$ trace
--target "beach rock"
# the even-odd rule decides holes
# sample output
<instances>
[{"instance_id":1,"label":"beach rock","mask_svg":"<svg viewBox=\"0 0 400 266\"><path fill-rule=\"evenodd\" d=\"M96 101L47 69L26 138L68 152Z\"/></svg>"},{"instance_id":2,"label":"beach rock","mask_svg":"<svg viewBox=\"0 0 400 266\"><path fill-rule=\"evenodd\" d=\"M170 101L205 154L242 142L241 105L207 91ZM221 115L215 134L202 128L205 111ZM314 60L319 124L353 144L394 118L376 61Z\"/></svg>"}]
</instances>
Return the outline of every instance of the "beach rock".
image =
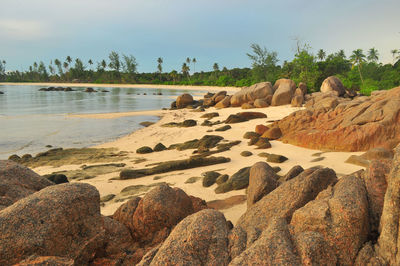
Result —
<instances>
[{"instance_id":1,"label":"beach rock","mask_svg":"<svg viewBox=\"0 0 400 266\"><path fill-rule=\"evenodd\" d=\"M184 108L191 104L193 104L193 97L189 94L185 93L177 97L176 102L176 107L179 108Z\"/></svg>"},{"instance_id":2,"label":"beach rock","mask_svg":"<svg viewBox=\"0 0 400 266\"><path fill-rule=\"evenodd\" d=\"M234 174L225 182L221 184L215 189L215 193L219 194L221 193L225 193L234 190L238 190L246 188L248 186L249 182L250 167L244 167Z\"/></svg>"},{"instance_id":3,"label":"beach rock","mask_svg":"<svg viewBox=\"0 0 400 266\"><path fill-rule=\"evenodd\" d=\"M0 94L4 94L4 92L0 91Z\"/></svg>"},{"instance_id":4,"label":"beach rock","mask_svg":"<svg viewBox=\"0 0 400 266\"><path fill-rule=\"evenodd\" d=\"M250 146L254 145L259 141L260 137L252 137L248 142L248 146ZM262 140L266 145L267 143L268 142L264 141L268 139L264 139L265 140ZM266 147L268 147L267 145Z\"/></svg>"},{"instance_id":5,"label":"beach rock","mask_svg":"<svg viewBox=\"0 0 400 266\"><path fill-rule=\"evenodd\" d=\"M371 265L378 266L388 265L383 259L378 256L377 255L371 242L370 240L368 243L367 241L359 252L355 261L354 265L357 266Z\"/></svg>"},{"instance_id":6,"label":"beach rock","mask_svg":"<svg viewBox=\"0 0 400 266\"><path fill-rule=\"evenodd\" d=\"M292 80L288 79L278 79L274 85L274 93L272 99L271 105L273 106L277 106L281 105L290 104L296 87L295 83Z\"/></svg>"},{"instance_id":7,"label":"beach rock","mask_svg":"<svg viewBox=\"0 0 400 266\"><path fill-rule=\"evenodd\" d=\"M203 187L209 187L215 184L216 180L220 175L220 173L213 171L208 171L210 172L206 172L202 175L204 175L202 183Z\"/></svg>"},{"instance_id":8,"label":"beach rock","mask_svg":"<svg viewBox=\"0 0 400 266\"><path fill-rule=\"evenodd\" d=\"M216 184L220 185L221 184L225 182L229 179L229 176L226 174L222 174L224 175L220 175L216 180Z\"/></svg>"},{"instance_id":9,"label":"beach rock","mask_svg":"<svg viewBox=\"0 0 400 266\"><path fill-rule=\"evenodd\" d=\"M229 261L229 257L227 244L228 240L227 237L229 230L224 215L216 210L207 209L187 217L178 224L161 246L151 262L151 265L178 265L185 262L194 265L227 265Z\"/></svg>"},{"instance_id":10,"label":"beach rock","mask_svg":"<svg viewBox=\"0 0 400 266\"><path fill-rule=\"evenodd\" d=\"M236 114L240 117L243 117L244 119L249 120L263 118L267 118L267 115L265 113L259 112L241 112Z\"/></svg>"},{"instance_id":11,"label":"beach rock","mask_svg":"<svg viewBox=\"0 0 400 266\"><path fill-rule=\"evenodd\" d=\"M237 116L239 115L232 114L230 115L229 115L227 119L224 122L227 124L239 123L247 121L249 121L243 117Z\"/></svg>"},{"instance_id":12,"label":"beach rock","mask_svg":"<svg viewBox=\"0 0 400 266\"><path fill-rule=\"evenodd\" d=\"M291 106L294 107L302 107L304 100L303 96L301 95L296 95L292 98L291 102Z\"/></svg>"},{"instance_id":13,"label":"beach rock","mask_svg":"<svg viewBox=\"0 0 400 266\"><path fill-rule=\"evenodd\" d=\"M177 108L176 101L173 101L170 106L170 107L172 110Z\"/></svg>"},{"instance_id":14,"label":"beach rock","mask_svg":"<svg viewBox=\"0 0 400 266\"><path fill-rule=\"evenodd\" d=\"M272 218L283 218L290 222L293 213L298 209L302 207L310 201L315 199L319 192L325 189L331 184L337 181L336 175L334 171L328 168L321 169L308 169L293 179L283 183L278 187L265 196L249 208L239 219L230 234L229 238L230 242L229 244L232 258L236 257L252 244L267 227Z\"/></svg>"},{"instance_id":15,"label":"beach rock","mask_svg":"<svg viewBox=\"0 0 400 266\"><path fill-rule=\"evenodd\" d=\"M17 163L20 163L21 161L21 157L15 154L12 155L7 158L9 159L7 160L12 161Z\"/></svg>"},{"instance_id":16,"label":"beach rock","mask_svg":"<svg viewBox=\"0 0 400 266\"><path fill-rule=\"evenodd\" d=\"M46 265L53 266L51 265L58 266L71 266L75 265L74 260L72 259L62 257L54 256L38 256L33 255L28 258L28 259L18 262L20 263L15 264L15 266L27 266L42 265Z\"/></svg>"},{"instance_id":17,"label":"beach rock","mask_svg":"<svg viewBox=\"0 0 400 266\"><path fill-rule=\"evenodd\" d=\"M210 112L212 113L207 113L202 115L201 118L211 119L215 117L218 117L219 115L219 113L217 112Z\"/></svg>"},{"instance_id":18,"label":"beach rock","mask_svg":"<svg viewBox=\"0 0 400 266\"><path fill-rule=\"evenodd\" d=\"M265 108L270 106L266 99L256 99L254 102L254 107L259 108Z\"/></svg>"},{"instance_id":19,"label":"beach rock","mask_svg":"<svg viewBox=\"0 0 400 266\"><path fill-rule=\"evenodd\" d=\"M284 143L287 143L313 149L325 149L337 151L365 151L372 148L383 147L390 150L400 142L400 116L398 115L400 111L400 86L374 96L368 97L364 100L354 100L341 103L334 110L322 111L301 110L291 114L279 121L273 124L279 127L283 135L281 139Z\"/></svg>"},{"instance_id":20,"label":"beach rock","mask_svg":"<svg viewBox=\"0 0 400 266\"><path fill-rule=\"evenodd\" d=\"M226 131L232 128L230 125L226 125L221 127L220 127L216 129L214 130L218 132Z\"/></svg>"},{"instance_id":21,"label":"beach rock","mask_svg":"<svg viewBox=\"0 0 400 266\"><path fill-rule=\"evenodd\" d=\"M211 100L215 103L217 103L225 98L227 94L227 91L220 91L216 93L211 97Z\"/></svg>"},{"instance_id":22,"label":"beach rock","mask_svg":"<svg viewBox=\"0 0 400 266\"><path fill-rule=\"evenodd\" d=\"M382 147L376 147L378 148L373 148L361 155L361 157L366 159L367 160L383 160L387 159L388 160L392 160L394 156L394 155L393 151Z\"/></svg>"},{"instance_id":23,"label":"beach rock","mask_svg":"<svg viewBox=\"0 0 400 266\"><path fill-rule=\"evenodd\" d=\"M297 89L296 90L297 92L298 88L301 92L301 94L300 93L298 94L295 93L295 95L302 95L303 96L307 94L307 85L305 83L301 82L300 82Z\"/></svg>"},{"instance_id":24,"label":"beach rock","mask_svg":"<svg viewBox=\"0 0 400 266\"><path fill-rule=\"evenodd\" d=\"M193 212L195 213L204 209L208 209L209 208L205 200L204 200L200 198L196 197L189 195L191 196L189 196L192 202L193 208Z\"/></svg>"},{"instance_id":25,"label":"beach rock","mask_svg":"<svg viewBox=\"0 0 400 266\"><path fill-rule=\"evenodd\" d=\"M248 157L253 155L253 153L249 151L243 151L239 154L244 157Z\"/></svg>"},{"instance_id":26,"label":"beach rock","mask_svg":"<svg viewBox=\"0 0 400 266\"><path fill-rule=\"evenodd\" d=\"M296 235L294 239L295 246L301 259L302 265L337 265L337 257L333 250L328 244L320 233L312 231L302 232Z\"/></svg>"},{"instance_id":27,"label":"beach rock","mask_svg":"<svg viewBox=\"0 0 400 266\"><path fill-rule=\"evenodd\" d=\"M139 124L145 127L148 127L155 124L154 122L146 121L142 122L139 123Z\"/></svg>"},{"instance_id":28,"label":"beach rock","mask_svg":"<svg viewBox=\"0 0 400 266\"><path fill-rule=\"evenodd\" d=\"M282 133L279 127L272 127L268 129L262 134L263 139L264 138L268 138L270 140L274 140L279 139L282 135Z\"/></svg>"},{"instance_id":29,"label":"beach rock","mask_svg":"<svg viewBox=\"0 0 400 266\"><path fill-rule=\"evenodd\" d=\"M260 133L259 135L258 133L249 131L250 132L246 132L243 136L244 139L249 139L256 138L260 137Z\"/></svg>"},{"instance_id":30,"label":"beach rock","mask_svg":"<svg viewBox=\"0 0 400 266\"><path fill-rule=\"evenodd\" d=\"M133 240L129 231L127 227L118 221L108 217L103 216L103 228L105 229L105 233L106 237L104 243L105 241L105 248L104 246L105 252L104 257L110 258L113 257L117 257L122 254L123 254L133 246Z\"/></svg>"},{"instance_id":31,"label":"beach rock","mask_svg":"<svg viewBox=\"0 0 400 266\"><path fill-rule=\"evenodd\" d=\"M249 185L247 191L247 206L248 208L258 201L263 197L275 189L278 185L277 181L279 177L275 173L271 166L264 162L259 162L255 164L250 168L249 181Z\"/></svg>"},{"instance_id":32,"label":"beach rock","mask_svg":"<svg viewBox=\"0 0 400 266\"><path fill-rule=\"evenodd\" d=\"M282 180L284 181L288 181L294 178L304 171L304 169L299 165L295 165L297 166L292 167L285 176L283 176Z\"/></svg>"},{"instance_id":33,"label":"beach rock","mask_svg":"<svg viewBox=\"0 0 400 266\"><path fill-rule=\"evenodd\" d=\"M185 120L181 123L178 125L181 127L192 127L197 125L197 122L195 120L189 119L190 120Z\"/></svg>"},{"instance_id":34,"label":"beach rock","mask_svg":"<svg viewBox=\"0 0 400 266\"><path fill-rule=\"evenodd\" d=\"M251 103L243 103L241 106L242 109L252 109L256 107Z\"/></svg>"},{"instance_id":35,"label":"beach rock","mask_svg":"<svg viewBox=\"0 0 400 266\"><path fill-rule=\"evenodd\" d=\"M231 105L235 107L241 106L244 103L250 102L250 101L254 102L257 99L261 99L265 98L269 95L273 95L273 90L272 86L270 82L262 82L253 85L249 87L244 88L233 95L231 99Z\"/></svg>"},{"instance_id":36,"label":"beach rock","mask_svg":"<svg viewBox=\"0 0 400 266\"><path fill-rule=\"evenodd\" d=\"M131 224L128 228L133 236L134 241L142 243L142 245L153 246L164 241L169 234L172 228L188 215L192 214L194 212L192 202L189 196L179 188L172 188L165 184L153 188L139 201L132 218Z\"/></svg>"},{"instance_id":37,"label":"beach rock","mask_svg":"<svg viewBox=\"0 0 400 266\"><path fill-rule=\"evenodd\" d=\"M167 148L164 144L160 143L156 144L153 150L153 151L158 152L162 151L167 150Z\"/></svg>"},{"instance_id":38,"label":"beach rock","mask_svg":"<svg viewBox=\"0 0 400 266\"><path fill-rule=\"evenodd\" d=\"M347 163L356 165L364 167L368 167L370 161L360 156L355 155L351 155L345 162Z\"/></svg>"},{"instance_id":39,"label":"beach rock","mask_svg":"<svg viewBox=\"0 0 400 266\"><path fill-rule=\"evenodd\" d=\"M114 213L112 217L115 220L126 226L128 228L133 228L133 219L132 219L141 198L139 197L133 197L128 201L122 204Z\"/></svg>"},{"instance_id":40,"label":"beach rock","mask_svg":"<svg viewBox=\"0 0 400 266\"><path fill-rule=\"evenodd\" d=\"M90 93L94 92L98 92L92 88L89 87L85 89L84 92Z\"/></svg>"},{"instance_id":41,"label":"beach rock","mask_svg":"<svg viewBox=\"0 0 400 266\"><path fill-rule=\"evenodd\" d=\"M43 176L55 184L69 183L67 182L69 182L67 176L63 174L51 174Z\"/></svg>"},{"instance_id":42,"label":"beach rock","mask_svg":"<svg viewBox=\"0 0 400 266\"><path fill-rule=\"evenodd\" d=\"M226 97L217 103L216 102L215 108L225 108L230 107L230 104L232 96L226 96Z\"/></svg>"},{"instance_id":43,"label":"beach rock","mask_svg":"<svg viewBox=\"0 0 400 266\"><path fill-rule=\"evenodd\" d=\"M30 195L46 187L54 185L54 183L50 181L46 178L40 176L28 168L24 166L18 164L12 161L6 160L0 160L0 210L1 210L11 205L17 201Z\"/></svg>"},{"instance_id":44,"label":"beach rock","mask_svg":"<svg viewBox=\"0 0 400 266\"><path fill-rule=\"evenodd\" d=\"M46 256L59 256L74 260L75 264L86 264L93 259L97 251L103 248L105 236L102 218L100 214L99 194L95 187L82 183L53 185L22 199L0 212L0 258L0 264L5 265L13 264L27 258L31 255Z\"/></svg>"},{"instance_id":45,"label":"beach rock","mask_svg":"<svg viewBox=\"0 0 400 266\"><path fill-rule=\"evenodd\" d=\"M100 200L101 203L107 202L115 198L116 195L114 194L108 194L106 195L101 197Z\"/></svg>"},{"instance_id":46,"label":"beach rock","mask_svg":"<svg viewBox=\"0 0 400 266\"><path fill-rule=\"evenodd\" d=\"M278 163L282 163L289 159L288 158L282 155L274 154L269 154L267 157L267 162Z\"/></svg>"},{"instance_id":47,"label":"beach rock","mask_svg":"<svg viewBox=\"0 0 400 266\"><path fill-rule=\"evenodd\" d=\"M330 76L324 80L321 86L320 91L325 93L329 92L333 92L338 95L336 96L341 96L345 93L345 89L340 79L334 76Z\"/></svg>"},{"instance_id":48,"label":"beach rock","mask_svg":"<svg viewBox=\"0 0 400 266\"><path fill-rule=\"evenodd\" d=\"M258 124L255 128L255 132L261 136L266 131L270 128L269 127L261 124L259 126Z\"/></svg>"},{"instance_id":49,"label":"beach rock","mask_svg":"<svg viewBox=\"0 0 400 266\"><path fill-rule=\"evenodd\" d=\"M145 146L138 148L136 151L136 153L141 154L145 154L154 152L153 151L153 149L147 146Z\"/></svg>"},{"instance_id":50,"label":"beach rock","mask_svg":"<svg viewBox=\"0 0 400 266\"><path fill-rule=\"evenodd\" d=\"M272 146L268 139L266 138L261 137L259 138L258 138L254 145L257 146L258 149L267 149L272 147ZM253 140L252 138L251 140Z\"/></svg>"},{"instance_id":51,"label":"beach rock","mask_svg":"<svg viewBox=\"0 0 400 266\"><path fill-rule=\"evenodd\" d=\"M319 232L328 244L334 251L338 259L339 265L350 265L355 261L358 251L366 241L369 233L368 203L365 186L360 178L352 176L346 176L341 178L335 186L329 188L318 195L317 199L309 203L295 211L290 224L294 234L296 235L303 232L310 231Z\"/></svg>"}]
</instances>

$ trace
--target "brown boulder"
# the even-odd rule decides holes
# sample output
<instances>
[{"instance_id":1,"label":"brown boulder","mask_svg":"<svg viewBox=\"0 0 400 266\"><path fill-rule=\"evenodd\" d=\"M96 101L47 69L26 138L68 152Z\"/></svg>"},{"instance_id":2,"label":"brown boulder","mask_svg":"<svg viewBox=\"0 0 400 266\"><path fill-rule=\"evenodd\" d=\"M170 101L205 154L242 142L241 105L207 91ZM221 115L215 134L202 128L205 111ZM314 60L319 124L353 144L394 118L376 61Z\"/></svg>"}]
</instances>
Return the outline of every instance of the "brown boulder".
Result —
<instances>
[{"instance_id":1,"label":"brown boulder","mask_svg":"<svg viewBox=\"0 0 400 266\"><path fill-rule=\"evenodd\" d=\"M103 248L105 235L102 218L100 214L100 196L95 187L84 183L67 183L48 187L18 201L12 205L0 211L0 264L5 265L13 264L27 258L31 255L46 256L58 256L73 260L77 264L86 264L93 258L97 251Z\"/></svg>"},{"instance_id":2,"label":"brown boulder","mask_svg":"<svg viewBox=\"0 0 400 266\"><path fill-rule=\"evenodd\" d=\"M265 196L248 209L238 220L229 237L230 241L231 254L232 258L239 255L242 251L258 238L259 234L265 229L270 221L274 217L278 218L280 217L290 221L292 215L297 209L302 207L317 196L319 192L325 189L337 180L335 172L327 167L323 169L307 169L296 177L284 183Z\"/></svg>"},{"instance_id":3,"label":"brown boulder","mask_svg":"<svg viewBox=\"0 0 400 266\"><path fill-rule=\"evenodd\" d=\"M133 198L121 205L114 213L112 218L126 226L128 228L133 228L133 219L132 219L141 198L139 197L133 197Z\"/></svg>"},{"instance_id":4,"label":"brown boulder","mask_svg":"<svg viewBox=\"0 0 400 266\"><path fill-rule=\"evenodd\" d=\"M220 91L218 92L211 97L211 100L215 103L217 103L225 98L227 94L227 91Z\"/></svg>"},{"instance_id":5,"label":"brown boulder","mask_svg":"<svg viewBox=\"0 0 400 266\"><path fill-rule=\"evenodd\" d=\"M281 105L290 104L291 102L292 97L296 88L295 84L292 80L288 79L281 79L277 81L276 82L273 88L274 88L274 93L272 99L271 105L273 106L277 106Z\"/></svg>"},{"instance_id":6,"label":"brown boulder","mask_svg":"<svg viewBox=\"0 0 400 266\"><path fill-rule=\"evenodd\" d=\"M105 248L105 257L118 257L118 255L124 254L126 250L129 250L129 248L133 247L133 240L129 231L127 227L121 223L111 218L103 216L103 227L105 230L105 236L106 234L104 250Z\"/></svg>"},{"instance_id":7,"label":"brown boulder","mask_svg":"<svg viewBox=\"0 0 400 266\"><path fill-rule=\"evenodd\" d=\"M296 248L301 259L302 265L337 265L337 259L336 255L332 249L327 243L323 237L320 233L311 231L303 232L295 236L294 241Z\"/></svg>"},{"instance_id":8,"label":"brown boulder","mask_svg":"<svg viewBox=\"0 0 400 266\"><path fill-rule=\"evenodd\" d=\"M328 92L333 92L337 94L337 96L341 96L345 93L345 89L340 79L334 76L330 76L324 80L321 86L320 91L325 93Z\"/></svg>"},{"instance_id":9,"label":"brown boulder","mask_svg":"<svg viewBox=\"0 0 400 266\"><path fill-rule=\"evenodd\" d=\"M20 262L14 265L15 266L32 266L37 265L37 266L41 265L45 266L71 266L76 265L72 259L54 256L37 256L33 255L27 259Z\"/></svg>"},{"instance_id":10,"label":"brown boulder","mask_svg":"<svg viewBox=\"0 0 400 266\"><path fill-rule=\"evenodd\" d=\"M15 202L48 186L54 185L54 183L45 178L40 176L28 168L24 166L18 164L12 161L6 160L0 160L0 210L1 210L11 205Z\"/></svg>"},{"instance_id":11,"label":"brown boulder","mask_svg":"<svg viewBox=\"0 0 400 266\"><path fill-rule=\"evenodd\" d=\"M177 97L176 104L177 108L184 108L189 105L193 103L193 97L189 94L185 93Z\"/></svg>"},{"instance_id":12,"label":"brown boulder","mask_svg":"<svg viewBox=\"0 0 400 266\"><path fill-rule=\"evenodd\" d=\"M237 92L232 96L231 101L231 105L236 107L248 102L253 101L253 102L257 99L261 99L265 98L269 95L273 95L273 90L272 86L270 82L262 82L253 85L249 87L244 88L240 91Z\"/></svg>"},{"instance_id":13,"label":"brown boulder","mask_svg":"<svg viewBox=\"0 0 400 266\"><path fill-rule=\"evenodd\" d=\"M305 96L303 95L307 94L307 85L305 84L306 83L300 82L297 89L296 90L297 93L298 88L301 92L302 93L297 95L300 95Z\"/></svg>"},{"instance_id":14,"label":"brown boulder","mask_svg":"<svg viewBox=\"0 0 400 266\"><path fill-rule=\"evenodd\" d=\"M396 144L400 142L400 87L379 94L378 96L369 97L365 100L354 100L341 103L333 110L314 110L301 110L291 114L274 124L280 128L283 134L281 141L287 143L313 149L326 149L338 151L357 151L368 150L372 148L381 147L392 149Z\"/></svg>"},{"instance_id":15,"label":"brown boulder","mask_svg":"<svg viewBox=\"0 0 400 266\"><path fill-rule=\"evenodd\" d=\"M264 125L257 125L255 128L255 132L260 135L263 135L265 131L266 131L270 128Z\"/></svg>"},{"instance_id":16,"label":"brown boulder","mask_svg":"<svg viewBox=\"0 0 400 266\"><path fill-rule=\"evenodd\" d=\"M282 180L285 181L291 180L292 179L299 175L300 173L304 171L304 170L301 166L297 165L293 167L292 167L285 176L283 176Z\"/></svg>"},{"instance_id":17,"label":"brown boulder","mask_svg":"<svg viewBox=\"0 0 400 266\"><path fill-rule=\"evenodd\" d=\"M294 107L302 107L304 99L305 98L301 95L296 95L292 98L291 102L291 106Z\"/></svg>"},{"instance_id":18,"label":"brown boulder","mask_svg":"<svg viewBox=\"0 0 400 266\"><path fill-rule=\"evenodd\" d=\"M247 208L251 207L255 202L259 201L262 197L266 195L275 189L278 185L277 181L278 177L275 172L271 166L264 162L259 162L255 164L250 168L249 185L247 191Z\"/></svg>"},{"instance_id":19,"label":"brown boulder","mask_svg":"<svg viewBox=\"0 0 400 266\"><path fill-rule=\"evenodd\" d=\"M253 104L249 103L243 103L241 106L242 109L250 109L255 108Z\"/></svg>"},{"instance_id":20,"label":"brown boulder","mask_svg":"<svg viewBox=\"0 0 400 266\"><path fill-rule=\"evenodd\" d=\"M187 217L178 224L161 246L151 262L151 265L177 265L181 264L202 265L227 265L229 261L228 247L227 246L228 241L227 236L229 230L224 215L218 211L207 209L194 214Z\"/></svg>"},{"instance_id":21,"label":"brown boulder","mask_svg":"<svg viewBox=\"0 0 400 266\"><path fill-rule=\"evenodd\" d=\"M226 97L218 102L215 106L217 108L226 108L230 106L230 101L232 96L226 96Z\"/></svg>"},{"instance_id":22,"label":"brown boulder","mask_svg":"<svg viewBox=\"0 0 400 266\"><path fill-rule=\"evenodd\" d=\"M256 99L254 102L254 107L258 108L262 108L269 107L269 104L266 99Z\"/></svg>"},{"instance_id":23,"label":"brown boulder","mask_svg":"<svg viewBox=\"0 0 400 266\"><path fill-rule=\"evenodd\" d=\"M347 176L341 178L333 188L331 187L319 194L316 200L310 202L303 207L295 211L290 224L294 234L297 235L303 232L310 231L319 232L328 244L334 251L338 259L339 265L352 265L356 257L359 250L367 239L369 231L368 203L365 186L360 178L352 176Z\"/></svg>"},{"instance_id":24,"label":"brown boulder","mask_svg":"<svg viewBox=\"0 0 400 266\"><path fill-rule=\"evenodd\" d=\"M262 136L264 138L268 138L270 140L274 140L279 139L282 135L282 134L281 130L277 127L272 127L264 132Z\"/></svg>"}]
</instances>

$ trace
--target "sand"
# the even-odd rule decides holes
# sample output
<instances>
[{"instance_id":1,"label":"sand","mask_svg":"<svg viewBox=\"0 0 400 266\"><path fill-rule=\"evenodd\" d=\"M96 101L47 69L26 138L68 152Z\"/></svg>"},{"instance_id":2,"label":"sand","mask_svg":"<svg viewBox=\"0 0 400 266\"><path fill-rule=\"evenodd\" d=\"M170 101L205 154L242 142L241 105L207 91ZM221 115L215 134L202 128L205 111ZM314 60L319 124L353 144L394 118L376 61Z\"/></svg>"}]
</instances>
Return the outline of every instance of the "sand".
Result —
<instances>
[{"instance_id":1,"label":"sand","mask_svg":"<svg viewBox=\"0 0 400 266\"><path fill-rule=\"evenodd\" d=\"M223 174L231 175L240 169L266 159L256 155L262 152L281 154L289 158L286 162L280 164L270 163L271 166L278 166L283 169L277 174L284 175L293 166L300 165L304 168L320 165L334 169L338 176L348 174L363 168L362 167L345 163L346 159L351 155L360 155L362 152L326 152L319 155L325 159L317 162L310 162L317 158L315 154L322 151L307 149L283 143L279 141L271 141L272 149L260 150L253 146L247 146L247 140L242 138L246 131L254 131L255 126L259 124L267 124L271 121L280 119L301 108L295 108L288 106L280 106L247 110L245 111L256 111L266 113L268 118L252 120L244 123L231 124L232 129L222 132L207 132L207 130L218 128L223 125L217 125L212 127L200 126L203 119L199 116L209 112L218 112L220 116L212 119L211 121L224 120L231 114L243 111L239 108L229 108L218 110L210 108L203 112L193 112L188 109L161 111L153 111L109 114L79 115L83 117L110 119L124 115L139 115L148 114L157 115L162 117L156 124L136 131L129 135L112 142L107 143L97 146L102 148L113 147L129 152L129 159L123 161L127 166L135 169L142 168L152 163L188 158L194 150L179 151L175 150L169 150L147 154L136 154L136 149L142 146L148 146L153 147L160 142L167 146L193 139L198 139L208 134L219 135L230 141L241 140L242 143L224 152L216 155L231 158L231 162L222 164L173 172L157 175L163 177L158 180L153 180L154 175L131 180L111 180L109 179L118 176L118 172L101 175L89 180L81 181L94 185L99 191L102 196L109 194L119 194L122 189L131 185L147 185L158 182L165 182L182 189L188 194L199 197L207 201L229 198L234 195L245 195L245 189L217 195L214 191L217 184L205 189L202 185L201 180L191 184L185 184L186 180L191 177L198 176L207 171L215 170ZM246 202L222 211L227 219L235 223L246 210ZM199 122L197 126L188 128L171 128L161 127L162 124L173 122L181 122L186 119L193 119ZM110 202L105 203L101 210L104 215L111 215L123 202ZM41 174L46 174L56 171L67 169L76 169L78 166L64 166L59 168L41 167L34 170ZM249 157L243 157L239 154L243 151L250 151L254 154ZM145 158L147 161L136 164L134 162L135 158Z\"/></svg>"}]
</instances>

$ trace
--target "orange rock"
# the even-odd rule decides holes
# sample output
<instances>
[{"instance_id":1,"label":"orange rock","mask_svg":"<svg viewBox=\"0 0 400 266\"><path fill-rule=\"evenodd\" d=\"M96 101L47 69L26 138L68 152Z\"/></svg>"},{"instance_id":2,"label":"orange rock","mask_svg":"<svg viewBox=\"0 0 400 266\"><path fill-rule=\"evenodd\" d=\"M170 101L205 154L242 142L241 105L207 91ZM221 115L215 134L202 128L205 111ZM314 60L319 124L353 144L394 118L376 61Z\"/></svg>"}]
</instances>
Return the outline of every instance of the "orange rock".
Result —
<instances>
[{"instance_id":1,"label":"orange rock","mask_svg":"<svg viewBox=\"0 0 400 266\"><path fill-rule=\"evenodd\" d=\"M257 125L255 128L255 132L259 134L259 135L263 135L265 131L266 131L270 128L264 125Z\"/></svg>"}]
</instances>

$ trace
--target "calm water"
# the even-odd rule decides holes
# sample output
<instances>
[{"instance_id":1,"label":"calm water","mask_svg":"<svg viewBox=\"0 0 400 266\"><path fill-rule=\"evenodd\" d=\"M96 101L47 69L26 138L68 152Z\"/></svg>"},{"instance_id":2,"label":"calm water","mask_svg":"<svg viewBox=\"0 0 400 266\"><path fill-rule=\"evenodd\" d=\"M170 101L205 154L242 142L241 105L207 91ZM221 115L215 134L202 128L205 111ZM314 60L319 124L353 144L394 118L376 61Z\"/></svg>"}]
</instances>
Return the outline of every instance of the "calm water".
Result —
<instances>
[{"instance_id":1,"label":"calm water","mask_svg":"<svg viewBox=\"0 0 400 266\"><path fill-rule=\"evenodd\" d=\"M154 110L169 106L173 99L185 91L179 90L123 88L112 87L106 88L93 88L97 90L105 89L110 92L86 93L82 91L86 88L72 88L78 91L68 92L50 92L38 91L42 86L10 86L0 85L0 91L5 93L0 95L0 159L4 159L13 154L22 155L28 153L34 154L49 149L44 146L48 145L65 148L72 147L87 147L106 142L120 137L140 128L139 123L145 121L157 121L158 117L150 116L137 116L108 119L71 118L66 114L104 113L149 110ZM191 95L202 94L205 91L190 91ZM152 95L161 91L163 95Z\"/></svg>"}]
</instances>

